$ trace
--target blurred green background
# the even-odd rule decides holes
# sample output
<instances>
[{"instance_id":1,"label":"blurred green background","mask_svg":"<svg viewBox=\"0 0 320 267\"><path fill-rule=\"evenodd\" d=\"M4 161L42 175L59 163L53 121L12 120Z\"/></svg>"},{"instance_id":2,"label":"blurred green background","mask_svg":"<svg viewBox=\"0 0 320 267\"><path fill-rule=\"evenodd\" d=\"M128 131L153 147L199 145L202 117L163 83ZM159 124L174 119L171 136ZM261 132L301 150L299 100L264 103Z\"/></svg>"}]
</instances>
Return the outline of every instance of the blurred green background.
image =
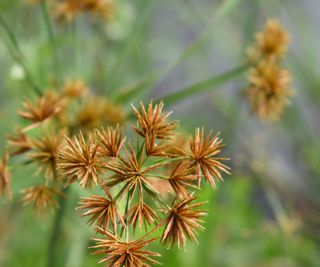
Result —
<instances>
[{"instance_id":1,"label":"blurred green background","mask_svg":"<svg viewBox=\"0 0 320 267\"><path fill-rule=\"evenodd\" d=\"M208 267L259 267L263 266L286 267L320 267L320 94L320 58L319 41L320 5L317 0L224 0L164 0L160 1L140 0L127 1L120 0L116 20L110 26L82 15L75 23L68 25L54 24L60 74L64 78L81 77L94 90L111 98L120 88L151 77L155 77L141 93L133 99L129 99L128 104L140 98L159 97L241 65L246 60L246 47L254 41L255 33L260 30L267 18L278 18L291 34L291 44L285 64L293 75L295 95L290 107L286 108L281 120L275 124L262 123L250 114L247 106L240 93L247 83L246 72L210 92L193 96L170 108L186 132L191 132L194 127L204 126L220 132L227 145L225 154L232 158L232 173L215 191L204 187L201 198L210 200L206 207L209 212L205 223L206 231L199 234L199 245L190 242L186 251L174 249L152 248L161 252L163 266ZM19 162L15 162L11 167L14 201L0 199L0 267L36 267L45 266L48 238L54 214L39 216L30 208L21 207L19 200L19 190L32 184L35 179L32 168L19 167ZM52 54L47 32L40 8L17 0L0 0L0 12L17 39L24 55L32 76L42 88L50 88L53 83ZM0 147L4 147L6 135L12 132L21 121L16 114L24 98L33 94L21 74L21 66L13 60L6 47L6 34L0 30ZM88 254L89 239L92 234L85 222L75 210L81 191L75 186L67 207L68 211L63 223L63 233L60 239L60 267L97 266L98 256Z\"/></svg>"}]
</instances>

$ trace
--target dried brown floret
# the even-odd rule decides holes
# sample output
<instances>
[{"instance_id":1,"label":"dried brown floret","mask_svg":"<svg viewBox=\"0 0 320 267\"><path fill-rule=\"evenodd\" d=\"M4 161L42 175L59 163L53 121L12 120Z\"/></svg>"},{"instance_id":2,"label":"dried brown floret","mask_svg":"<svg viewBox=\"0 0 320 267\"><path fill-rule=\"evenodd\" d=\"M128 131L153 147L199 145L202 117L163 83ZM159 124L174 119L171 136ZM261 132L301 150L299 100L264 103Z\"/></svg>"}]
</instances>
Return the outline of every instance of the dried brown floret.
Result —
<instances>
[{"instance_id":1,"label":"dried brown floret","mask_svg":"<svg viewBox=\"0 0 320 267\"><path fill-rule=\"evenodd\" d=\"M58 208L58 204L55 198L58 196L62 196L64 195L60 192L55 190L55 189L42 185L38 185L40 186L35 186L24 189L22 192L23 195L22 200L23 205L26 205L33 204L38 211L41 212L49 208L49 209Z\"/></svg>"},{"instance_id":2,"label":"dried brown floret","mask_svg":"<svg viewBox=\"0 0 320 267\"><path fill-rule=\"evenodd\" d=\"M142 156L138 158L135 152L131 146L126 152L127 158L120 157L107 163L105 168L107 168L115 173L109 180L106 184L106 186L111 187L121 183L125 183L119 193L119 198L123 197L125 193L131 192L132 197L133 197L137 189L141 197L144 188L152 191L157 192L152 183L151 179L148 175L151 171L155 170L163 166L166 163L153 164L149 166L143 167L143 160Z\"/></svg>"},{"instance_id":3,"label":"dried brown floret","mask_svg":"<svg viewBox=\"0 0 320 267\"><path fill-rule=\"evenodd\" d=\"M250 85L244 92L251 106L251 111L263 120L278 120L283 111L283 109L289 102L289 97L293 95L293 92L291 88L291 78L288 70L280 67L274 60L267 60L261 62L258 66L252 69L248 78Z\"/></svg>"},{"instance_id":4,"label":"dried brown floret","mask_svg":"<svg viewBox=\"0 0 320 267\"><path fill-rule=\"evenodd\" d=\"M105 263L107 267L150 267L149 263L150 264L159 264L159 262L150 257L158 257L161 255L159 254L145 249L145 247L155 240L156 238L144 240L145 239L139 239L132 241L124 241L118 237L112 234L108 231L98 228L97 231L101 234L105 236L105 238L92 238L98 244L91 247L98 250L93 254L106 255L98 263Z\"/></svg>"},{"instance_id":5,"label":"dried brown floret","mask_svg":"<svg viewBox=\"0 0 320 267\"><path fill-rule=\"evenodd\" d=\"M134 129L140 136L145 137L150 135L155 134L157 139L170 139L172 136L172 132L176 127L176 122L167 122L168 117L170 116L172 112L167 112L169 113L162 114L164 104L162 101L158 104L153 107L153 101L151 101L146 109L143 103L140 101L141 112L139 112L137 108L132 104L132 107L138 123L140 127L134 127Z\"/></svg>"},{"instance_id":6,"label":"dried brown floret","mask_svg":"<svg viewBox=\"0 0 320 267\"><path fill-rule=\"evenodd\" d=\"M52 91L47 91L44 95L38 98L34 101L26 100L23 104L24 110L17 112L21 117L32 122L30 125L23 129L23 131L29 130L38 126L42 123L58 114L63 108L66 102L59 96Z\"/></svg>"},{"instance_id":7,"label":"dried brown floret","mask_svg":"<svg viewBox=\"0 0 320 267\"><path fill-rule=\"evenodd\" d=\"M138 126L133 127L136 132L141 136L145 138L145 142L146 150L148 155L162 155L167 146L161 143L157 145L157 140L167 140L173 138L173 132L177 126L175 122L167 122L168 118L172 112L162 114L163 107L164 105L162 101L154 106L153 105L153 101L151 101L146 109L144 105L141 101L140 104L141 112L132 104L133 111L137 119Z\"/></svg>"},{"instance_id":8,"label":"dried brown floret","mask_svg":"<svg viewBox=\"0 0 320 267\"><path fill-rule=\"evenodd\" d=\"M100 139L99 142L100 148L99 146L99 151L103 156L110 157L118 157L119 153L125 142L126 138L127 137L123 137L123 130L117 125L115 129L112 127L108 127L106 132L102 127L101 131L97 130L96 131L96 132Z\"/></svg>"},{"instance_id":9,"label":"dried brown floret","mask_svg":"<svg viewBox=\"0 0 320 267\"><path fill-rule=\"evenodd\" d=\"M183 200L176 199L172 206L171 210L166 210L163 212L167 213L166 226L161 238L161 242L165 244L169 244L171 246L178 245L178 248L186 246L187 238L197 242L195 231L198 230L204 230L204 227L200 223L204 222L200 219L207 214L204 210L197 210L198 207L204 204L204 202L200 202L191 204L197 197L189 197Z\"/></svg>"},{"instance_id":10,"label":"dried brown floret","mask_svg":"<svg viewBox=\"0 0 320 267\"><path fill-rule=\"evenodd\" d=\"M5 150L2 160L0 162L0 196L2 196L4 192L4 190L11 199L12 195L10 183L10 173L7 166L9 158L9 152L8 154Z\"/></svg>"},{"instance_id":11,"label":"dried brown floret","mask_svg":"<svg viewBox=\"0 0 320 267\"><path fill-rule=\"evenodd\" d=\"M197 175L200 182L201 175L204 175L205 179L209 182L212 187L215 188L215 179L223 180L220 172L224 172L230 175L230 168L220 161L229 160L229 158L217 157L220 153L222 148L224 145L222 144L223 140L219 138L219 134L216 134L212 139L212 130L205 138L204 132L204 128L197 128L194 133L194 137L190 139L190 156L192 164L195 166Z\"/></svg>"},{"instance_id":12,"label":"dried brown floret","mask_svg":"<svg viewBox=\"0 0 320 267\"><path fill-rule=\"evenodd\" d=\"M116 203L112 198L113 197L109 194L104 197L94 195L87 198L81 198L80 205L77 209L88 210L81 215L84 216L90 216L89 224L95 223L99 227L106 229L108 228L110 224L112 225L115 233L116 233L117 229L118 222L125 226L124 220L123 219L117 208Z\"/></svg>"},{"instance_id":13,"label":"dried brown floret","mask_svg":"<svg viewBox=\"0 0 320 267\"><path fill-rule=\"evenodd\" d=\"M176 193L178 197L187 197L189 194L188 189L192 188L196 190L195 181L199 180L198 179L198 176L194 174L195 168L196 167L191 167L189 162L186 162L182 161L174 168L170 176L169 180L170 184Z\"/></svg>"},{"instance_id":14,"label":"dried brown floret","mask_svg":"<svg viewBox=\"0 0 320 267\"><path fill-rule=\"evenodd\" d=\"M102 163L98 156L98 146L90 135L86 143L86 141L82 133L80 131L79 138L76 137L72 140L66 137L67 144L65 145L59 153L58 162L58 167L62 175L68 177L67 185L69 185L76 180L80 180L80 187L91 188L93 184L98 184L99 180L99 174L102 167Z\"/></svg>"},{"instance_id":15,"label":"dried brown floret","mask_svg":"<svg viewBox=\"0 0 320 267\"><path fill-rule=\"evenodd\" d=\"M128 211L125 215L124 219L128 218L128 224L133 226L133 229L137 229L136 228L138 224L140 229L144 223L145 227L148 225L155 224L155 226L159 220L160 222L160 218L154 210L149 206L142 201L140 201L130 209Z\"/></svg>"}]
</instances>

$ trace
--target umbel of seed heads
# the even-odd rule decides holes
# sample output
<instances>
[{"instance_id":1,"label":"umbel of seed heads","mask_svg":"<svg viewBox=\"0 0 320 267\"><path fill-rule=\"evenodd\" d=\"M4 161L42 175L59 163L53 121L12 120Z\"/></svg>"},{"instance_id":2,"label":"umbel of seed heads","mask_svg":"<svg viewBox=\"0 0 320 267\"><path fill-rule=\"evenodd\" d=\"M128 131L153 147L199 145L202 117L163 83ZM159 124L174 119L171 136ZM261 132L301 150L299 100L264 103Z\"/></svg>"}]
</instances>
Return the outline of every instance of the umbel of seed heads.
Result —
<instances>
[{"instance_id":1,"label":"umbel of seed heads","mask_svg":"<svg viewBox=\"0 0 320 267\"><path fill-rule=\"evenodd\" d=\"M105 162L100 166L97 162L100 158L99 154L109 157L117 157L119 151L124 144L125 140L119 127L115 130L105 129L97 130L91 139L86 138L86 132L104 124L115 125L124 121L125 114L122 108L108 100L90 94L84 82L80 80L67 80L60 90L47 90L34 99L24 100L22 109L18 111L19 116L25 121L26 126L18 129L7 138L8 152L4 152L4 157L0 164L0 194L6 191L10 197L9 171L7 166L9 157L21 157L26 164L37 165L36 173L39 178L37 183L21 191L23 204L34 205L39 212L45 211L58 206L57 198L61 195L61 188L65 180L59 179L58 174L57 158L62 145L65 149L64 156L69 157L64 164L64 158L60 157L59 171L64 175L80 181L83 187L89 187L98 182L98 174L104 166ZM64 139L65 135L69 136L80 130L84 133L74 138Z\"/></svg>"},{"instance_id":2,"label":"umbel of seed heads","mask_svg":"<svg viewBox=\"0 0 320 267\"><path fill-rule=\"evenodd\" d=\"M66 178L66 185L79 181L82 188L90 188L95 185L101 189L101 194L82 198L77 209L82 211L84 216L89 218L89 223L94 225L98 234L104 237L93 239L97 244L91 248L97 249L95 254L104 255L100 262L110 266L147 266L159 263L152 258L160 255L144 248L157 239L164 245L185 248L188 240L197 241L196 236L198 231L204 230L202 224L203 218L207 213L201 207L205 203L197 201L197 193L200 193L202 176L215 189L217 180L222 180L222 173L229 173L230 168L222 162L229 159L220 156L223 146L222 140L211 132L207 136L204 129L197 128L187 144L176 147L176 122L168 120L171 113L163 113L164 103L154 104L152 100L146 107L141 101L139 109L132 105L137 122L133 127L137 139L131 143L124 135L120 126L97 130L84 136L81 132L78 137L68 138L58 153L58 167L62 176ZM130 233L137 232L142 236L135 240L130 240ZM151 238L161 227L163 231L161 236ZM168 193L162 195L160 187L165 187Z\"/></svg>"},{"instance_id":3,"label":"umbel of seed heads","mask_svg":"<svg viewBox=\"0 0 320 267\"><path fill-rule=\"evenodd\" d=\"M256 42L248 50L248 57L250 62L252 62L252 67L249 72L248 76L249 86L244 90L244 94L249 102L251 111L262 120L274 121L279 119L283 111L284 107L290 103L290 98L293 94L291 87L292 80L289 71L282 67L282 61L287 51L289 40L289 35L288 33L277 20L268 20L262 32L259 32L256 36Z\"/></svg>"}]
</instances>

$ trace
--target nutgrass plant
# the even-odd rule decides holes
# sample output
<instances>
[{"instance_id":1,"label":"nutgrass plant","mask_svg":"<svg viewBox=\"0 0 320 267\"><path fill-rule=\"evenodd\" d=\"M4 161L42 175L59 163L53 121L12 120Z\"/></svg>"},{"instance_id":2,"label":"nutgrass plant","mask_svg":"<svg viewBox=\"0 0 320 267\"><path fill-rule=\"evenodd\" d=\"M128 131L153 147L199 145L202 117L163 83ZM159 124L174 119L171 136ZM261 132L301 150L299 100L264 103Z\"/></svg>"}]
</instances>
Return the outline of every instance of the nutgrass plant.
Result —
<instances>
[{"instance_id":1,"label":"nutgrass plant","mask_svg":"<svg viewBox=\"0 0 320 267\"><path fill-rule=\"evenodd\" d=\"M202 47L208 38L208 32L216 27L242 2L233 0L223 2L218 8L217 13L195 40L172 61L163 68L150 71L142 62L149 59L144 54L144 30L150 22L150 13L153 3L149 1L126 2L113 0L28 1L4 2L1 7L0 20L3 43L15 64L10 74L26 92L17 113L21 120L18 127L7 131L7 139L0 167L0 193L12 202L4 222L16 217L20 209L36 215L35 225L46 241L38 253L42 255L27 262L31 266L95 266L98 262L105 266L152 266L164 263L166 267L182 265L171 253L176 248L185 250L198 240L197 234L209 243L216 237L225 243L218 230L206 232L209 224L222 219L212 214L218 211L222 217L233 213L244 222L241 233L227 233L235 240L244 240L265 231L270 239L266 238L266 244L278 235L272 228L254 229L257 214L246 209L246 193L250 194L251 182L237 182L239 192L226 185L232 204L222 201L222 206L211 206L213 196L225 186L213 191L225 175L231 173L230 162L219 134L199 126L190 137L183 131L184 121L178 122L170 119L171 113L163 110L168 106L206 91L210 91L247 73L248 86L239 86L242 98L247 101L252 115L264 122L274 122L280 119L293 94L290 74L284 63L290 38L284 26L276 19L269 19L243 54L243 60L229 70L168 94L152 98L147 97L151 89L158 86L176 67ZM15 24L9 23L10 16L27 9L25 20L33 27L42 29L37 51L45 51L45 60L33 54L34 62L29 61L32 48L25 46L20 35L14 30ZM300 225L299 220L286 214L275 192L266 186L265 193L280 226L289 239ZM182 261L184 266L211 266L206 257L195 262ZM20 188L22 196L18 197L16 184L20 178L29 182ZM315 258L313 244L305 240L301 243L308 247L311 257ZM223 266L238 266L225 258L216 264ZM3 261L12 266L18 265L19 259L12 259ZM263 241L260 245L260 266L263 262ZM205 243L199 242L199 250L207 251ZM238 201L242 207L244 215L237 211ZM19 251L34 254L28 247ZM170 254L171 262L161 260ZM294 253L295 248L288 246L286 250ZM132 10L139 10L135 20ZM306 264L314 264L301 256ZM32 239L34 234L22 233ZM260 176L262 169L254 168ZM277 248L270 245L270 253ZM61 241L73 239L66 244Z\"/></svg>"}]
</instances>

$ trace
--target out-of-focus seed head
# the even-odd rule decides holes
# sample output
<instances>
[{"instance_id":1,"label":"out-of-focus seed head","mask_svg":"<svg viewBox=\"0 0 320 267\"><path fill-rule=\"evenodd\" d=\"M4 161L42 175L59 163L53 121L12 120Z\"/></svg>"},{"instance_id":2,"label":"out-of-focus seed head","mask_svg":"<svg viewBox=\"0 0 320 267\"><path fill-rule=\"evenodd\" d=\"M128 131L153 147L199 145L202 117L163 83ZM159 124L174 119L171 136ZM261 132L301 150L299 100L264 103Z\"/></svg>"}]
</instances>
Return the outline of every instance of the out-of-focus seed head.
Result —
<instances>
[{"instance_id":1,"label":"out-of-focus seed head","mask_svg":"<svg viewBox=\"0 0 320 267\"><path fill-rule=\"evenodd\" d=\"M113 17L115 6L115 0L82 0L83 2L82 8L84 12L86 12L90 13L95 16L99 16L104 19L110 19Z\"/></svg>"},{"instance_id":2,"label":"out-of-focus seed head","mask_svg":"<svg viewBox=\"0 0 320 267\"><path fill-rule=\"evenodd\" d=\"M50 132L44 134L38 138L31 141L32 151L28 155L32 163L37 163L39 166L38 172L43 171L47 179L57 179L57 160L58 152L62 144L63 138L63 132L55 133L52 131L48 131Z\"/></svg>"},{"instance_id":3,"label":"out-of-focus seed head","mask_svg":"<svg viewBox=\"0 0 320 267\"><path fill-rule=\"evenodd\" d=\"M171 142L170 142L165 150L165 154L171 156L183 156L185 155L185 151L187 147L188 143L188 137L182 134L175 134L173 138Z\"/></svg>"},{"instance_id":4,"label":"out-of-focus seed head","mask_svg":"<svg viewBox=\"0 0 320 267\"><path fill-rule=\"evenodd\" d=\"M124 123L125 116L124 112L122 108L103 98L99 97L91 97L93 96L85 98L81 107L76 114L76 119L75 126L83 130L88 130L96 128L100 128L101 126L108 125L115 125Z\"/></svg>"},{"instance_id":5,"label":"out-of-focus seed head","mask_svg":"<svg viewBox=\"0 0 320 267\"><path fill-rule=\"evenodd\" d=\"M248 78L250 85L245 89L244 93L248 100L251 108L251 111L261 119L274 121L279 119L283 111L283 108L290 103L289 98L293 95L293 91L291 88L291 77L289 71L281 67L273 60L267 60L262 62L250 71Z\"/></svg>"},{"instance_id":6,"label":"out-of-focus seed head","mask_svg":"<svg viewBox=\"0 0 320 267\"><path fill-rule=\"evenodd\" d=\"M290 40L289 34L288 34L287 30L283 28L279 21L274 19L272 19L267 21L265 25L264 30L256 35L256 44L248 50L249 58L253 60L261 59L265 57L270 58L274 58L278 59L284 56L287 50L288 44Z\"/></svg>"},{"instance_id":7,"label":"out-of-focus seed head","mask_svg":"<svg viewBox=\"0 0 320 267\"><path fill-rule=\"evenodd\" d=\"M25 133L20 130L18 130L15 134L8 136L7 141L9 145L10 153L11 156L14 156L22 154L28 151L32 148L31 141Z\"/></svg>"},{"instance_id":8,"label":"out-of-focus seed head","mask_svg":"<svg viewBox=\"0 0 320 267\"><path fill-rule=\"evenodd\" d=\"M24 132L39 126L40 124L57 115L62 110L65 105L66 101L58 95L52 91L47 91L44 95L38 98L34 101L26 100L23 104L24 109L17 112L21 117L31 122L31 124L23 129Z\"/></svg>"},{"instance_id":9,"label":"out-of-focus seed head","mask_svg":"<svg viewBox=\"0 0 320 267\"><path fill-rule=\"evenodd\" d=\"M67 97L70 98L77 98L82 96L87 93L88 89L85 83L80 79L76 79L74 80L67 80L63 86L62 91L62 95Z\"/></svg>"},{"instance_id":10,"label":"out-of-focus seed head","mask_svg":"<svg viewBox=\"0 0 320 267\"><path fill-rule=\"evenodd\" d=\"M67 22L69 23L74 20L77 15L81 12L81 1L77 0L63 0L57 4L54 10L54 15L59 22Z\"/></svg>"},{"instance_id":11,"label":"out-of-focus seed head","mask_svg":"<svg viewBox=\"0 0 320 267\"><path fill-rule=\"evenodd\" d=\"M59 192L52 188L42 185L38 185L40 186L35 186L27 188L23 190L22 191L22 196L23 194L22 201L23 205L28 205L32 204L40 213L45 211L45 210L58 208L59 206L57 200L56 202L56 197L59 196L63 196L63 194Z\"/></svg>"},{"instance_id":12,"label":"out-of-focus seed head","mask_svg":"<svg viewBox=\"0 0 320 267\"><path fill-rule=\"evenodd\" d=\"M70 22L74 20L78 16L83 13L86 13L94 17L99 17L103 19L111 19L113 15L114 11L115 1L113 0L63 0L57 4L55 9L54 14L58 21L63 22Z\"/></svg>"}]
</instances>

